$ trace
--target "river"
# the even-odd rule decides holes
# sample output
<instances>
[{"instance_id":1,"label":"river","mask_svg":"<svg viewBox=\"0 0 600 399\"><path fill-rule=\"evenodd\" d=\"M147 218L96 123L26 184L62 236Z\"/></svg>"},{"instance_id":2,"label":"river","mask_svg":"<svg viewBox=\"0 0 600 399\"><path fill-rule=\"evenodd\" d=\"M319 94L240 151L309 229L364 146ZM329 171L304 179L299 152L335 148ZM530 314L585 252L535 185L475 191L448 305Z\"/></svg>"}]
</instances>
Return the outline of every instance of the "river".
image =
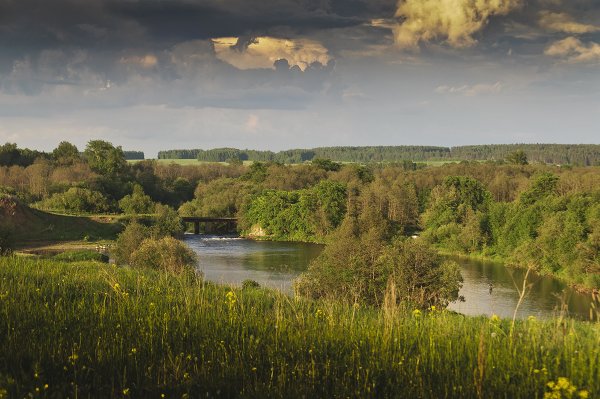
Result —
<instances>
[{"instance_id":1,"label":"river","mask_svg":"<svg viewBox=\"0 0 600 399\"><path fill-rule=\"evenodd\" d=\"M219 283L239 285L246 279L251 279L266 287L275 288L288 293L292 293L292 282L322 250L323 246L315 244L261 241L256 241L235 237L192 235L186 235L184 240L199 256L201 269L206 279ZM521 288L525 274L524 270L508 268L499 263L452 257L461 267L461 271L464 281L460 294L466 301L451 303L449 309L468 315L489 315L496 314L502 317L512 317L519 295L516 287ZM529 280L532 285L519 309L518 317L523 318L530 316L545 318L557 315L561 308L567 310L569 315L578 318L588 319L591 300L590 296L575 292L557 279L530 275Z\"/></svg>"}]
</instances>

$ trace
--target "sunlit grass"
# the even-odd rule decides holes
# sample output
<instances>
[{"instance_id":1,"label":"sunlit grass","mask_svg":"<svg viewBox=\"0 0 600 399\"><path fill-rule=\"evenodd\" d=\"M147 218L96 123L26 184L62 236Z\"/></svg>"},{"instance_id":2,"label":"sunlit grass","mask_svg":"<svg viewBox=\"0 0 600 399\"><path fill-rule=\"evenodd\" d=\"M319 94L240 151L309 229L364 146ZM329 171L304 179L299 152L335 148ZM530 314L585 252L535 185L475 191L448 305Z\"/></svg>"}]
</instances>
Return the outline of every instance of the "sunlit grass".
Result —
<instances>
[{"instance_id":1,"label":"sunlit grass","mask_svg":"<svg viewBox=\"0 0 600 399\"><path fill-rule=\"evenodd\" d=\"M144 272L97 263L59 263L47 260L0 258L0 396L15 397L156 397L230 397L234 396L253 397L472 397L541 398L566 378L575 395L585 391L592 398L600 391L600 325L566 320L541 321L533 319L518 322L512 339L508 336L510 321L497 318L471 318L444 311L415 312L411 309L390 308L378 310L343 305L339 303L296 300L272 291L257 289L240 290L209 284L188 276L176 276L149 271Z\"/></svg>"}]
</instances>

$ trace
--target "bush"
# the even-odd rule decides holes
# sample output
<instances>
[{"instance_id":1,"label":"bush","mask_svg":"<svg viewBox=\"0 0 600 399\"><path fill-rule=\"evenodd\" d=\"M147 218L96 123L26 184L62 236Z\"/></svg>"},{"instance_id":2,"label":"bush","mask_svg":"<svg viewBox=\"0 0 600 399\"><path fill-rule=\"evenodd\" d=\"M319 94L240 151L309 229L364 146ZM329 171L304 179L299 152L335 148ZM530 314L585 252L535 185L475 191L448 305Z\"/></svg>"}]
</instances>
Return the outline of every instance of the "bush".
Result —
<instances>
[{"instance_id":1,"label":"bush","mask_svg":"<svg viewBox=\"0 0 600 399\"><path fill-rule=\"evenodd\" d=\"M90 261L95 261L99 262L108 263L109 259L107 255L94 251L90 250L80 250L76 251L70 251L59 253L52 258L59 261L69 262Z\"/></svg>"},{"instance_id":2,"label":"bush","mask_svg":"<svg viewBox=\"0 0 600 399\"><path fill-rule=\"evenodd\" d=\"M156 215L154 228L156 236L160 237L167 236L178 236L184 233L184 227L181 219L177 211L170 207L162 204L157 204L155 209Z\"/></svg>"},{"instance_id":3,"label":"bush","mask_svg":"<svg viewBox=\"0 0 600 399\"><path fill-rule=\"evenodd\" d=\"M128 224L122 233L117 238L115 247L113 251L113 255L117 264L130 264L130 259L134 251L139 248L143 241L148 238L152 237L152 230L145 226L135 220Z\"/></svg>"},{"instance_id":4,"label":"bush","mask_svg":"<svg viewBox=\"0 0 600 399\"><path fill-rule=\"evenodd\" d=\"M365 235L361 237L336 237L300 277L295 283L296 293L315 299L325 297L340 299L350 303L362 303L381 307L386 300L386 295L392 294L395 303L408 302L423 308L434 306L446 307L448 303L458 299L458 294L462 280L459 267L455 262L445 262L434 250L421 240L406 239L397 241L390 245L385 245L375 236Z\"/></svg>"},{"instance_id":5,"label":"bush","mask_svg":"<svg viewBox=\"0 0 600 399\"><path fill-rule=\"evenodd\" d=\"M194 270L198 260L196 254L182 242L172 237L166 237L159 239L150 238L143 241L138 249L133 252L130 259L130 266L140 268L148 268L176 273L184 272Z\"/></svg>"},{"instance_id":6,"label":"bush","mask_svg":"<svg viewBox=\"0 0 600 399\"><path fill-rule=\"evenodd\" d=\"M62 193L57 193L46 199L37 203L36 206L41 209L72 213L103 213L108 212L111 208L109 200L100 192L78 187L73 187Z\"/></svg>"},{"instance_id":7,"label":"bush","mask_svg":"<svg viewBox=\"0 0 600 399\"><path fill-rule=\"evenodd\" d=\"M119 202L119 207L127 214L146 214L151 213L154 209L154 204L152 200L149 196L145 194L143 188L139 185L136 184L133 189L133 193L122 198Z\"/></svg>"}]
</instances>

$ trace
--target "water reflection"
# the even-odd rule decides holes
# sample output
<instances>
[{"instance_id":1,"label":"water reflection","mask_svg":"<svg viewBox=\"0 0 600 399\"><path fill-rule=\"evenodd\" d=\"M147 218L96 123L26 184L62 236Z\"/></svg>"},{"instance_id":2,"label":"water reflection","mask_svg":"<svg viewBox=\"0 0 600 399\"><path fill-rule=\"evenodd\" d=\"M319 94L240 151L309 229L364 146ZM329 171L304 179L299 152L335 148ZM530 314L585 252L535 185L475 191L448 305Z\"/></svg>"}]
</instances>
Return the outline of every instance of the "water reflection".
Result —
<instances>
[{"instance_id":1,"label":"water reflection","mask_svg":"<svg viewBox=\"0 0 600 399\"><path fill-rule=\"evenodd\" d=\"M245 279L252 279L264 286L281 290L287 293L292 293L291 283L322 250L323 246L314 244L281 242L255 241L232 237L202 236L186 235L184 241L199 254L201 269L208 280L221 283L240 285ZM460 264L464 282L460 295L465 296L465 301L451 304L450 309L468 315L487 315L496 314L503 317L512 317L519 296L516 287L522 288L525 270L507 268L498 263L460 258L452 258ZM558 314L564 303L569 315L585 319L589 318L590 297L573 291L557 280L529 274L532 286L520 307L518 317L523 318L532 315L543 319ZM490 283L493 287L490 295Z\"/></svg>"},{"instance_id":2,"label":"water reflection","mask_svg":"<svg viewBox=\"0 0 600 399\"><path fill-rule=\"evenodd\" d=\"M458 312L471 315L487 315L496 314L503 317L512 317L519 298L517 287L521 291L526 271L521 269L508 268L499 263L451 257L461 265L461 271L464 281L460 294L465 297L465 302L452 303L448 308ZM576 292L558 280L529 273L528 280L531 284L517 314L519 318L534 316L544 318L558 315L563 309L568 315L588 319L591 297ZM493 287L490 295L490 283Z\"/></svg>"},{"instance_id":3,"label":"water reflection","mask_svg":"<svg viewBox=\"0 0 600 399\"><path fill-rule=\"evenodd\" d=\"M281 242L255 241L232 237L202 236L186 235L184 240L200 256L200 268L203 272L206 279L220 283L240 285L245 279L253 279L263 286L278 289L288 293L292 292L291 283L321 251L324 246L314 244Z\"/></svg>"}]
</instances>

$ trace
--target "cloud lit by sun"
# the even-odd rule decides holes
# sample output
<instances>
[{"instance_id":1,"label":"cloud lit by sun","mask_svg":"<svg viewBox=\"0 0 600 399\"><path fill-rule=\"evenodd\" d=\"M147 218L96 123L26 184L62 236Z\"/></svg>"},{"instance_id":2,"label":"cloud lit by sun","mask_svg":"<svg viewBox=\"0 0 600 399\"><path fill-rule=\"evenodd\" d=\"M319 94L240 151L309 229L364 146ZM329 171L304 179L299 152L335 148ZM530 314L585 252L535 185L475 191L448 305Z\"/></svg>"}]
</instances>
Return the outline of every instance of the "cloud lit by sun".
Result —
<instances>
[{"instance_id":1,"label":"cloud lit by sun","mask_svg":"<svg viewBox=\"0 0 600 399\"><path fill-rule=\"evenodd\" d=\"M311 63L318 62L324 65L328 63L331 58L328 54L328 50L319 43L313 40L305 39L285 39L270 37L258 37L251 40L244 46L239 46L239 38L235 37L225 37L213 39L216 57L240 69L269 68L274 68L275 61L282 59L286 59L290 66L296 66L304 71Z\"/></svg>"}]
</instances>

